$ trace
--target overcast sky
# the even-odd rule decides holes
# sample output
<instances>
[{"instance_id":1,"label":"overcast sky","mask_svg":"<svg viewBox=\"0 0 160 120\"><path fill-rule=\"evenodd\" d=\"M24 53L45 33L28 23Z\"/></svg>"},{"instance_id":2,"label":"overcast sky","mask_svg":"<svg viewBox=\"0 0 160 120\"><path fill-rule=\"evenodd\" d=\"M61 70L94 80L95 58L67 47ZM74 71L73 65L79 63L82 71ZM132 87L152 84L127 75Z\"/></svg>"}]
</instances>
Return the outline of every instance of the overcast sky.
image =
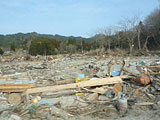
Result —
<instances>
[{"instance_id":1,"label":"overcast sky","mask_svg":"<svg viewBox=\"0 0 160 120\"><path fill-rule=\"evenodd\" d=\"M125 17L131 17L137 14L143 21L146 16L150 14L154 9L158 7L158 0L0 0L0 34L9 34L21 32L25 33L30 32L35 32L47 34L58 34L68 36L72 35L77 36L89 37L89 35L93 33L96 29L108 26L117 25L120 20Z\"/></svg>"}]
</instances>

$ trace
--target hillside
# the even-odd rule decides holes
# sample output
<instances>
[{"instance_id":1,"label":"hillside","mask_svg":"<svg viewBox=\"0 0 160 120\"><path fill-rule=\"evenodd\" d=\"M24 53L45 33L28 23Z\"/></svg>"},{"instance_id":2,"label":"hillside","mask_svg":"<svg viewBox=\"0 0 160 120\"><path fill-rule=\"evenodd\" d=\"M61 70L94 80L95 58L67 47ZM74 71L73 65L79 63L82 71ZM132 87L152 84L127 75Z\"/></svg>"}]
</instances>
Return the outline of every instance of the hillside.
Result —
<instances>
[{"instance_id":1,"label":"hillside","mask_svg":"<svg viewBox=\"0 0 160 120\"><path fill-rule=\"evenodd\" d=\"M90 39L80 37L68 36L63 36L59 35L55 34L57 35L45 34L41 34L34 32L30 33L22 33L12 34L4 35L0 35L0 46L7 46L12 43L13 43L17 46L21 45L22 43L26 43L32 39L36 37L45 37L57 40L58 41L68 41L69 38L73 38L76 39L77 42L83 40L88 40Z\"/></svg>"}]
</instances>

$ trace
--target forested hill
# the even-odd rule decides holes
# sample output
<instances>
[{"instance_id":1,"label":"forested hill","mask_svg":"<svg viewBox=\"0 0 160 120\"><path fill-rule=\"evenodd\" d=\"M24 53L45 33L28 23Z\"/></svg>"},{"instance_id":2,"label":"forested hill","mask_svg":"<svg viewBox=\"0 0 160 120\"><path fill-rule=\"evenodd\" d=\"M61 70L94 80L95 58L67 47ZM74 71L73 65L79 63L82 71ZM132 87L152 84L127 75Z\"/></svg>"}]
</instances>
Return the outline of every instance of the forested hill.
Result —
<instances>
[{"instance_id":1,"label":"forested hill","mask_svg":"<svg viewBox=\"0 0 160 120\"><path fill-rule=\"evenodd\" d=\"M70 39L68 38L73 38L77 40L75 41L88 40L87 38L78 37L70 36L53 35L49 34L41 34L34 32L30 33L22 33L12 34L4 35L0 35L0 46L7 46L13 43L17 46L21 45L19 44L24 44L26 43L33 38L40 37L46 37L52 39L54 39L58 41L67 41Z\"/></svg>"}]
</instances>

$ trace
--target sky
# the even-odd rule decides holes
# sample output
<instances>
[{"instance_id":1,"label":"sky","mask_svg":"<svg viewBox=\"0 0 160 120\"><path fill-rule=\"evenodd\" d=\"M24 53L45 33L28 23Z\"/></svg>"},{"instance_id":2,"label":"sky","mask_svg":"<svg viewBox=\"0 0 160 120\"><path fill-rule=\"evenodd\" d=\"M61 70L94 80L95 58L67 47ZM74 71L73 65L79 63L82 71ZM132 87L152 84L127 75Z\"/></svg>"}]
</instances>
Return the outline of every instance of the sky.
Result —
<instances>
[{"instance_id":1,"label":"sky","mask_svg":"<svg viewBox=\"0 0 160 120\"><path fill-rule=\"evenodd\" d=\"M76 36L89 37L93 34L95 34L96 30L104 27L111 26L115 26L124 18L130 18L136 15L143 21L154 9L159 7L159 3L158 0L0 0L0 34L12 34L20 32L25 33L31 32L35 32L45 34L53 34L53 35L57 34L67 36Z\"/></svg>"}]
</instances>

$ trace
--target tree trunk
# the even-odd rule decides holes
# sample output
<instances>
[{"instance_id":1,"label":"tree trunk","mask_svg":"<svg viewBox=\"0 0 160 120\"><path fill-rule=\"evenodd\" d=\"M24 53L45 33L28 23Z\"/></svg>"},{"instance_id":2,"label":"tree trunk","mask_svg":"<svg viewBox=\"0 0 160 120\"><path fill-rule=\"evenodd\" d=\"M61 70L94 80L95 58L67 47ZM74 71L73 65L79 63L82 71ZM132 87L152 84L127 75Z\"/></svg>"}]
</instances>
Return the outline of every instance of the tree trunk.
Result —
<instances>
[{"instance_id":1,"label":"tree trunk","mask_svg":"<svg viewBox=\"0 0 160 120\"><path fill-rule=\"evenodd\" d=\"M130 57L133 53L133 49L134 45L130 43L129 42L130 52Z\"/></svg>"},{"instance_id":2,"label":"tree trunk","mask_svg":"<svg viewBox=\"0 0 160 120\"><path fill-rule=\"evenodd\" d=\"M138 42L139 50L141 50L141 46L140 35L140 30L138 33Z\"/></svg>"},{"instance_id":3,"label":"tree trunk","mask_svg":"<svg viewBox=\"0 0 160 120\"><path fill-rule=\"evenodd\" d=\"M150 37L151 36L147 36L147 37L144 44L143 49L144 50L147 52L149 51L147 46L148 42L148 40Z\"/></svg>"},{"instance_id":4,"label":"tree trunk","mask_svg":"<svg viewBox=\"0 0 160 120\"><path fill-rule=\"evenodd\" d=\"M81 42L81 52L83 55L83 48L82 39Z\"/></svg>"},{"instance_id":5,"label":"tree trunk","mask_svg":"<svg viewBox=\"0 0 160 120\"><path fill-rule=\"evenodd\" d=\"M110 49L110 42L108 45L109 51Z\"/></svg>"}]
</instances>

